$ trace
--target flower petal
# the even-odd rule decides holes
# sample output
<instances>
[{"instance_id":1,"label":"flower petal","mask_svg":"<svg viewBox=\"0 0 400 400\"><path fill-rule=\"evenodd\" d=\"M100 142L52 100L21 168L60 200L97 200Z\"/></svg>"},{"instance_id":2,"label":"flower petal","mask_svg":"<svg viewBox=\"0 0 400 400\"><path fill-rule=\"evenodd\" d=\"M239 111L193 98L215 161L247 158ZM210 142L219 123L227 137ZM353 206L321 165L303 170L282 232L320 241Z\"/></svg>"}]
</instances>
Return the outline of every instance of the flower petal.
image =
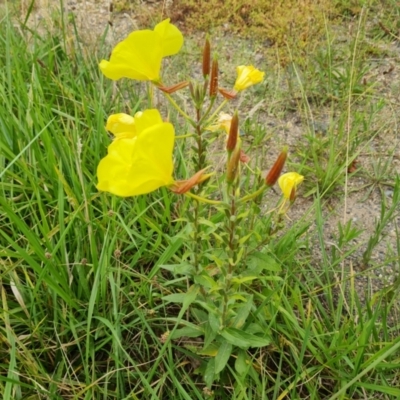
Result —
<instances>
[{"instance_id":1,"label":"flower petal","mask_svg":"<svg viewBox=\"0 0 400 400\"><path fill-rule=\"evenodd\" d=\"M278 182L279 185L282 191L283 195L286 199L290 199L291 197L292 190L297 188L297 186L303 182L304 178L305 177L295 172L290 172L284 174L279 177Z\"/></svg>"},{"instance_id":2,"label":"flower petal","mask_svg":"<svg viewBox=\"0 0 400 400\"><path fill-rule=\"evenodd\" d=\"M159 124L163 124L163 122L160 114L158 110L156 109L149 109L142 112L137 112L134 117L135 123L136 128L138 135L146 129Z\"/></svg>"},{"instance_id":3,"label":"flower petal","mask_svg":"<svg viewBox=\"0 0 400 400\"><path fill-rule=\"evenodd\" d=\"M174 129L171 123L158 122L161 118L157 110L147 110L140 115L148 119L149 115L154 115L153 125L143 130L134 138L116 140L110 144L108 151L108 155L100 161L97 171L98 181L97 189L123 197L132 196L148 193L157 189L162 186L172 185L174 182L172 175L173 169L173 161L172 156L174 141Z\"/></svg>"},{"instance_id":4,"label":"flower petal","mask_svg":"<svg viewBox=\"0 0 400 400\"><path fill-rule=\"evenodd\" d=\"M155 26L154 31L160 34L161 38L162 48L162 56L164 57L172 55L178 53L181 48L183 44L183 35L176 26L170 24L170 19L168 18Z\"/></svg>"},{"instance_id":5,"label":"flower petal","mask_svg":"<svg viewBox=\"0 0 400 400\"><path fill-rule=\"evenodd\" d=\"M107 121L106 128L109 131L117 138L126 137L124 138L132 137L136 136L136 132L135 121L133 117L127 114L123 113L116 114L110 115Z\"/></svg>"},{"instance_id":6,"label":"flower petal","mask_svg":"<svg viewBox=\"0 0 400 400\"><path fill-rule=\"evenodd\" d=\"M253 85L261 82L264 78L264 72L259 71L253 66L237 66L237 78L234 86L234 90L239 91L243 90Z\"/></svg>"},{"instance_id":7,"label":"flower petal","mask_svg":"<svg viewBox=\"0 0 400 400\"><path fill-rule=\"evenodd\" d=\"M162 39L159 33L149 30L134 31L124 40L117 45L111 53L110 61L102 60L100 64L100 68L105 76L113 80L117 80L124 77L137 80L149 80L154 81L159 80L161 61L163 56L162 43Z\"/></svg>"},{"instance_id":8,"label":"flower petal","mask_svg":"<svg viewBox=\"0 0 400 400\"><path fill-rule=\"evenodd\" d=\"M219 115L217 122L213 124L206 127L206 129L212 132L214 132L221 129L225 130L226 133L229 134L231 124L232 116L226 113L222 112Z\"/></svg>"}]
</instances>

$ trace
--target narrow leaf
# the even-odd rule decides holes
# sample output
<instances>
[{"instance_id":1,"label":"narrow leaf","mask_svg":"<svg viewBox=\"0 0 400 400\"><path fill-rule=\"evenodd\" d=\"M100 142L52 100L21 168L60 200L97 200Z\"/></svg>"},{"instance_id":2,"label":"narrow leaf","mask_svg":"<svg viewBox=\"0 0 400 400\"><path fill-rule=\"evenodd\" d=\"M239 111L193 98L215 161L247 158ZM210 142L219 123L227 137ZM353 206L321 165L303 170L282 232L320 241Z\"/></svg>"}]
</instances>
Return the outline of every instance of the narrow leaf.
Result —
<instances>
[{"instance_id":1,"label":"narrow leaf","mask_svg":"<svg viewBox=\"0 0 400 400\"><path fill-rule=\"evenodd\" d=\"M233 347L232 344L231 344L227 342L223 342L219 348L218 352L215 358L215 373L217 374L222 371L225 367L229 359L232 352Z\"/></svg>"},{"instance_id":2,"label":"narrow leaf","mask_svg":"<svg viewBox=\"0 0 400 400\"><path fill-rule=\"evenodd\" d=\"M270 339L265 337L261 337L247 333L241 330L232 328L226 328L220 333L226 340L232 344L242 348L255 347L263 347L269 345Z\"/></svg>"}]
</instances>

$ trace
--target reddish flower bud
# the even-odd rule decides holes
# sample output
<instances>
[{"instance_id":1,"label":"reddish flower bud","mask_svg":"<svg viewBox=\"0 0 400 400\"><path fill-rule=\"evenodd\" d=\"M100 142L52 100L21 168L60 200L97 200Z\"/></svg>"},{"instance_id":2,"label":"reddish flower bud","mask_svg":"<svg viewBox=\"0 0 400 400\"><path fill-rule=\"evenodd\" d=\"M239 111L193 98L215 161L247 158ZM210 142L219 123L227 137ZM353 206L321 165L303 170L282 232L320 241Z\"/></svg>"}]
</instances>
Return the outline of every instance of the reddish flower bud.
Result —
<instances>
[{"instance_id":1,"label":"reddish flower bud","mask_svg":"<svg viewBox=\"0 0 400 400\"><path fill-rule=\"evenodd\" d=\"M157 88L166 93L171 94L189 85L189 83L188 81L184 81L169 87L159 86Z\"/></svg>"},{"instance_id":2,"label":"reddish flower bud","mask_svg":"<svg viewBox=\"0 0 400 400\"><path fill-rule=\"evenodd\" d=\"M228 152L232 152L235 148L237 143L238 135L238 130L239 122L238 115L237 111L236 111L232 118L228 137L226 147Z\"/></svg>"},{"instance_id":3,"label":"reddish flower bud","mask_svg":"<svg viewBox=\"0 0 400 400\"><path fill-rule=\"evenodd\" d=\"M287 147L285 147L278 157L276 161L270 170L266 177L265 182L267 186L272 186L275 184L279 177L285 164L285 163L287 156Z\"/></svg>"},{"instance_id":4,"label":"reddish flower bud","mask_svg":"<svg viewBox=\"0 0 400 400\"><path fill-rule=\"evenodd\" d=\"M207 35L203 51L203 65L202 63L203 77L205 78L210 75L210 62L211 64L210 56L210 43Z\"/></svg>"},{"instance_id":5,"label":"reddish flower bud","mask_svg":"<svg viewBox=\"0 0 400 400\"><path fill-rule=\"evenodd\" d=\"M236 98L237 94L237 92L233 90L230 90L230 91L223 88L218 88L218 90L223 97L228 100L232 100L232 99Z\"/></svg>"},{"instance_id":6,"label":"reddish flower bud","mask_svg":"<svg viewBox=\"0 0 400 400\"><path fill-rule=\"evenodd\" d=\"M209 90L210 97L214 97L217 95L218 91L218 61L216 57L214 57L212 64L210 82L210 92Z\"/></svg>"}]
</instances>

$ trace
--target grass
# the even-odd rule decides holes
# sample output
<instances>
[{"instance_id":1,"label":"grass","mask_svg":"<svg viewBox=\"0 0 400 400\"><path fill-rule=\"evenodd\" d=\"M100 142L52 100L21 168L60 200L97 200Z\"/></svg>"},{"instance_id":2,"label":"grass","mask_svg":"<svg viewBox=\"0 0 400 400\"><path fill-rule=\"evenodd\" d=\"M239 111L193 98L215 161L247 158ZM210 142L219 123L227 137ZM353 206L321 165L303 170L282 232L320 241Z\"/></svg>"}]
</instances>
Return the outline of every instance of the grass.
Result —
<instances>
[{"instance_id":1,"label":"grass","mask_svg":"<svg viewBox=\"0 0 400 400\"><path fill-rule=\"evenodd\" d=\"M72 47L64 29L42 36L5 14L0 24L0 314L0 393L3 399L323 399L400 398L400 330L399 307L400 237L398 228L400 185L398 170L386 166L398 153L394 113L381 92L361 83L368 70L367 40L388 40L365 29L370 16L361 12L355 33L347 43L337 43L327 23L324 48L308 55L307 59L270 72L265 85L252 92L252 104L266 98L267 112L283 122L295 111L307 133L291 142L291 166L306 176L303 189L282 229L275 233L277 221L272 214L262 215L262 204L250 228L280 269L262 276L262 284L247 286L259 307L251 311L252 318L271 335L270 346L242 353L228 362L228 370L209 392L202 377L201 341L187 337L165 341L165 334L185 327L187 310L161 299L187 289L186 277L169 273L165 267L191 261L191 248L185 241L190 203L163 190L136 198L122 199L97 192L95 170L110 140L103 126L109 113L136 110L146 106L147 96L138 86L123 82L116 87L102 77L96 63L110 51L103 46L101 54L86 54L77 41ZM346 207L353 190L369 194L351 185L353 173L378 197L380 212L372 230L366 231L350 220L331 219L336 207ZM281 126L266 131L262 112L245 124L246 140L259 168L264 169L265 144L274 152ZM217 213L209 216L202 238L202 246L208 250L216 244L213 228L223 217ZM176 153L178 174L185 177L192 166L183 157L190 150L180 143ZM375 287L374 272L391 266L393 278L386 287ZM322 130L316 126L321 111L329 113ZM389 145L381 138L388 129L395 133ZM383 242L386 250L383 259L373 256ZM363 160L355 173L348 170L354 160ZM373 146L390 146L385 152L374 153ZM336 223L329 238L325 221ZM390 229L395 232L395 240L384 242ZM393 27L390 15L383 20L384 26ZM171 118L179 127L179 118L172 113ZM385 192L389 187L393 194L387 199ZM367 163L368 156L375 160L371 167ZM348 8L355 9L354 2L348 2ZM273 196L267 206L276 204ZM252 247L261 244L253 238ZM247 177L246 188L253 184Z\"/></svg>"}]
</instances>

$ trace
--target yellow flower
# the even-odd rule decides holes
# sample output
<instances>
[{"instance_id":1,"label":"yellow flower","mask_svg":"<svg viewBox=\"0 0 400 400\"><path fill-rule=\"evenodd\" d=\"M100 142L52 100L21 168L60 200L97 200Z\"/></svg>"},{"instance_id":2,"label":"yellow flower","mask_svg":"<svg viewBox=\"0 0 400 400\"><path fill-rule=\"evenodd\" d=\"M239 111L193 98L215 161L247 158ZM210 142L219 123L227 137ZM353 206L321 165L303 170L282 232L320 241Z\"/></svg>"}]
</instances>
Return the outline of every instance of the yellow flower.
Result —
<instances>
[{"instance_id":1,"label":"yellow flower","mask_svg":"<svg viewBox=\"0 0 400 400\"><path fill-rule=\"evenodd\" d=\"M234 86L234 90L241 91L253 85L261 82L264 78L264 73L258 70L252 66L237 66L237 78Z\"/></svg>"},{"instance_id":2,"label":"yellow flower","mask_svg":"<svg viewBox=\"0 0 400 400\"><path fill-rule=\"evenodd\" d=\"M136 129L134 117L123 113L116 114L110 115L107 121L106 128L109 132L113 133L116 138L131 138L136 136Z\"/></svg>"},{"instance_id":3,"label":"yellow flower","mask_svg":"<svg viewBox=\"0 0 400 400\"><path fill-rule=\"evenodd\" d=\"M221 112L216 123L205 128L208 130L212 132L214 132L221 129L225 130L225 132L229 135L232 118L232 116L226 113L222 112Z\"/></svg>"},{"instance_id":4,"label":"yellow flower","mask_svg":"<svg viewBox=\"0 0 400 400\"><path fill-rule=\"evenodd\" d=\"M295 172L290 172L284 174L279 177L278 182L279 185L283 193L284 198L288 199L292 201L294 200L297 186L303 182L304 178L305 177Z\"/></svg>"},{"instance_id":5,"label":"yellow flower","mask_svg":"<svg viewBox=\"0 0 400 400\"><path fill-rule=\"evenodd\" d=\"M178 28L171 24L169 18L155 26L154 30L141 30L133 32L124 40L115 46L110 57L110 61L102 60L99 66L105 76L113 80L117 80L124 77L137 80L151 81L158 82L160 79L160 71L162 59L164 57L178 53L182 46L183 42L183 37Z\"/></svg>"},{"instance_id":6,"label":"yellow flower","mask_svg":"<svg viewBox=\"0 0 400 400\"><path fill-rule=\"evenodd\" d=\"M163 122L158 110L147 110L142 113L137 113L134 118L134 124L136 128L136 135L132 137L122 137L112 142L108 148L108 154L100 162L97 169L98 184L97 189L101 191L106 191L122 197L133 196L149 193L163 186L173 185L174 181L172 176L173 170L173 161L172 157L175 133L172 124Z\"/></svg>"}]
</instances>

